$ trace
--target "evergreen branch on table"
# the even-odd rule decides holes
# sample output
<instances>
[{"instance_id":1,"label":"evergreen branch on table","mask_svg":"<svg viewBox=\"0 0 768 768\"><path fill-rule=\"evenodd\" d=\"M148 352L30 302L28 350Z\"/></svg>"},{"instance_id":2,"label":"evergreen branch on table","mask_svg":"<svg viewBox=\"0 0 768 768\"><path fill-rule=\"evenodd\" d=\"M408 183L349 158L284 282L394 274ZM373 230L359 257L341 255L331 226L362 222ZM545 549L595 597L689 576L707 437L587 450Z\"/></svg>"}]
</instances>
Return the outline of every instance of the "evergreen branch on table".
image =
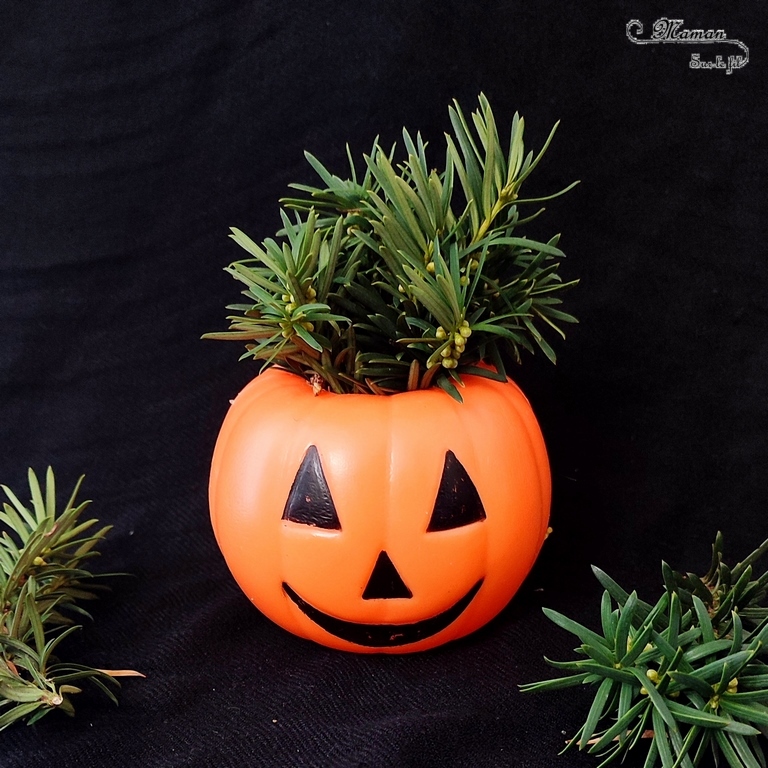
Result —
<instances>
[{"instance_id":1,"label":"evergreen branch on table","mask_svg":"<svg viewBox=\"0 0 768 768\"><path fill-rule=\"evenodd\" d=\"M521 188L541 159L554 134L554 127L539 154L525 153L523 141L524 119L515 114L508 144L502 144L490 104L481 93L477 110L468 121L457 102L449 110L454 134L447 134L442 171L431 167L422 135L403 131L404 159L396 160L396 147L386 152L377 141L364 159L365 174L359 175L348 149L351 178L343 179L327 170L312 154L305 155L323 185L291 184L302 195L281 201L295 214L295 220L282 210L283 229L260 245L236 228L231 236L251 257L234 263L226 270L245 286L246 302L230 305L229 330L204 336L246 342L245 357L287 368L338 393L357 392L387 394L439 384L459 400L463 373L505 378L503 356L520 361L521 351L538 349L554 363L555 353L544 333L564 334L561 326L576 319L560 309L560 293L578 281L562 281L558 271L564 253L558 248L559 234L541 242L522 236L519 229L542 211L523 217L520 210L529 203L556 197L571 188L540 198L522 199Z\"/></svg>"},{"instance_id":2,"label":"evergreen branch on table","mask_svg":"<svg viewBox=\"0 0 768 768\"><path fill-rule=\"evenodd\" d=\"M75 503L82 476L62 512L57 514L54 471L48 468L44 488L31 468L28 474L31 505L27 506L5 485L0 486L6 497L0 516L0 730L22 718L31 724L56 708L73 715L72 695L79 692L80 681L89 681L115 702L116 677L140 674L129 670L105 670L59 661L55 653L63 640L79 628L72 617L90 617L80 602L95 598L101 586L91 583L93 576L83 565L98 553L95 549L112 526L97 528L97 519L80 520L90 502Z\"/></svg>"},{"instance_id":3,"label":"evergreen branch on table","mask_svg":"<svg viewBox=\"0 0 768 768\"><path fill-rule=\"evenodd\" d=\"M665 590L654 606L642 601L635 592L628 593L598 567L592 569L604 589L601 606L601 632L593 631L553 610L543 611L556 624L579 638L578 659L566 662L547 661L567 676L520 686L523 691L555 690L588 684L597 688L585 722L563 751L575 748L602 756L602 767L642 744L649 744L644 768L692 768L711 752L717 765L723 758L731 768L767 768L761 737L768 734L768 608L765 603L768 572L754 578L752 566L768 549L768 540L732 569L722 561L722 537L719 532L713 547L712 566L706 576L678 573L662 562Z\"/></svg>"}]
</instances>

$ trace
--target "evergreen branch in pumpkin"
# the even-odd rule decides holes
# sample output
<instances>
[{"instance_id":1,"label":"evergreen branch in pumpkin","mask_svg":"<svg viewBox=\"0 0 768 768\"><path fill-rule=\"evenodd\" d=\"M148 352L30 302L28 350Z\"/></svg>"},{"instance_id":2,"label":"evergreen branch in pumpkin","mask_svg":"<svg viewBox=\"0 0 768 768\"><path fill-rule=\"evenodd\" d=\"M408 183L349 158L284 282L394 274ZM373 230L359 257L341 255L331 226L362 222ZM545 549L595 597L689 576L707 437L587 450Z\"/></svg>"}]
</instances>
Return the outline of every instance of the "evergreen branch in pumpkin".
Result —
<instances>
[{"instance_id":1,"label":"evergreen branch in pumpkin","mask_svg":"<svg viewBox=\"0 0 768 768\"><path fill-rule=\"evenodd\" d=\"M115 677L140 674L129 670L112 672L58 661L55 653L63 640L81 627L73 622L73 615L91 618L80 602L97 597L100 585L92 583L93 576L84 566L85 562L99 553L95 549L112 526L97 528L97 519L80 521L90 502L75 503L83 477L78 482L62 512L57 514L54 472L49 467L43 488L31 468L28 474L31 505L27 507L6 485L0 486L8 499L0 513L0 606L0 729L25 718L31 724L55 709L73 715L72 695L80 692L79 681L88 681L114 701Z\"/></svg>"},{"instance_id":2,"label":"evergreen branch in pumpkin","mask_svg":"<svg viewBox=\"0 0 768 768\"><path fill-rule=\"evenodd\" d=\"M454 134L447 134L443 169L432 169L422 135L402 131L406 158L396 162L396 147L386 153L376 141L370 154L364 156L365 176L360 180L348 147L351 178L339 178L307 152L307 158L324 186L290 185L306 196L286 198L281 202L296 213L295 221L282 211L283 229L260 245L235 228L232 237L252 258L234 262L226 271L245 285L246 303L231 305L230 330L207 334L203 337L247 342L244 356L292 370L337 392L388 394L437 384L459 401L463 373L499 378L506 355L520 362L522 348L532 353L537 347L554 363L556 354L544 334L565 335L561 325L577 321L559 308L559 294L579 281L562 281L558 270L564 254L558 247L558 234L543 243L521 236L519 229L542 212L520 218L520 189L547 150L556 126L537 155L523 149L524 120L515 114L507 147L502 145L491 106L481 93L478 108L468 121L457 102L448 109ZM569 188L531 201L557 197Z\"/></svg>"},{"instance_id":3,"label":"evergreen branch in pumpkin","mask_svg":"<svg viewBox=\"0 0 768 768\"><path fill-rule=\"evenodd\" d=\"M768 734L768 608L765 603L768 572L754 578L752 564L768 550L768 540L732 569L722 561L722 537L719 532L713 546L712 566L706 576L678 573L662 562L665 591L653 606L641 600L636 592L628 593L599 568L592 568L604 589L601 605L601 632L596 632L556 612L543 609L548 618L580 640L579 659L564 662L546 661L566 676L520 686L523 691L557 690L578 685L590 685L598 687L586 720L563 751L577 748L602 757L601 767L644 744L648 746L645 768L693 768L710 752L717 766L723 758L731 768L767 765L759 736Z\"/></svg>"}]
</instances>

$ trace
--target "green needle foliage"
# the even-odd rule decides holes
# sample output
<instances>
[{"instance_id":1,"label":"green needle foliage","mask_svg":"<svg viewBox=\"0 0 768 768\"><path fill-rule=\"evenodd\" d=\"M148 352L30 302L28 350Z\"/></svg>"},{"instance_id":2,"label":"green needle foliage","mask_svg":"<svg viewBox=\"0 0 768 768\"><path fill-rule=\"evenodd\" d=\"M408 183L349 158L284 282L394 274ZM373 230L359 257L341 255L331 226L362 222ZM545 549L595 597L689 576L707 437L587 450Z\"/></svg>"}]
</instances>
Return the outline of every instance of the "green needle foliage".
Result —
<instances>
[{"instance_id":1,"label":"green needle foliage","mask_svg":"<svg viewBox=\"0 0 768 768\"><path fill-rule=\"evenodd\" d=\"M526 207L559 196L575 185L547 197L523 198L520 188L542 159L557 125L537 155L524 151L524 119L515 114L507 144L502 144L490 104L481 93L478 108L468 121L457 102L449 110L453 133L447 134L442 171L431 167L421 135L403 131L404 158L395 162L396 147L387 153L376 141L370 154L363 157L364 173L359 174L348 148L350 176L345 179L332 174L310 153L305 156L321 180L321 186L289 185L301 194L283 199L281 232L259 244L234 227L231 236L250 256L234 263L226 270L245 286L245 303L233 304L229 331L206 334L205 338L245 341L247 357L285 368L337 393L388 394L438 385L460 401L461 374L476 374L505 381L504 356L520 361L520 351L539 349L554 363L555 353L542 332L551 331L564 337L561 325L576 320L560 309L560 292L578 281L562 282L557 270L564 255L558 246L559 234L542 243L525 237L519 229L543 212L543 207L524 215Z\"/></svg>"},{"instance_id":2,"label":"green needle foliage","mask_svg":"<svg viewBox=\"0 0 768 768\"><path fill-rule=\"evenodd\" d=\"M58 660L55 653L61 641L81 627L73 622L73 616L90 618L80 602L95 598L99 586L91 584L92 574L84 568L84 562L98 554L94 548L104 537L111 526L95 529L98 520L79 520L90 502L75 502L81 477L63 511L57 515L54 473L48 468L44 490L33 470L28 471L31 507L25 506L7 486L0 486L8 499L0 513L0 718L0 730L23 718L31 724L55 709L74 714L71 696L80 692L79 683L87 680L115 701L116 676L139 674L128 670L102 670Z\"/></svg>"},{"instance_id":3,"label":"green needle foliage","mask_svg":"<svg viewBox=\"0 0 768 768\"><path fill-rule=\"evenodd\" d=\"M597 688L585 722L563 751L576 748L602 756L601 767L644 744L649 745L644 768L693 768L710 752L718 766L723 759L732 768L767 768L760 735L768 735L768 610L765 606L768 573L754 577L752 564L768 550L768 540L731 570L722 560L722 536L718 533L713 549L712 565L705 577L679 573L662 563L665 591L654 605L641 601L635 591L629 594L606 574L593 566L593 571L604 589L601 606L601 633L593 631L553 610L543 611L556 624L577 636L582 644L576 649L579 659L566 662L546 661L567 674L561 678L522 685L522 691L554 690L586 684Z\"/></svg>"}]
</instances>

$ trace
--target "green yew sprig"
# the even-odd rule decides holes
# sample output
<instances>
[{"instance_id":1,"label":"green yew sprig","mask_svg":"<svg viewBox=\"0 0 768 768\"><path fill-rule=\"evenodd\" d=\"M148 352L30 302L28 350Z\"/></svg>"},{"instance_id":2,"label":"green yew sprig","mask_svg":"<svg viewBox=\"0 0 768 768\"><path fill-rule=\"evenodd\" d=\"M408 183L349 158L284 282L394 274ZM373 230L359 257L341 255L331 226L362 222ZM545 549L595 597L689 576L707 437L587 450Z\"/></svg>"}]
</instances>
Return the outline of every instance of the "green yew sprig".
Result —
<instances>
[{"instance_id":1,"label":"green yew sprig","mask_svg":"<svg viewBox=\"0 0 768 768\"><path fill-rule=\"evenodd\" d=\"M404 159L395 161L396 147L386 152L376 140L370 154L364 156L365 173L360 177L348 148L350 178L335 176L308 152L306 158L320 178L322 186L291 184L302 196L283 198L281 232L259 244L234 227L231 236L251 257L232 263L227 271L244 286L246 302L230 305L230 330L206 334L205 338L245 341L246 357L281 366L339 393L356 392L386 394L438 385L459 400L463 373L505 380L504 356L519 361L521 351L539 349L554 363L555 352L541 331L553 331L563 337L562 324L576 322L574 317L560 310L559 293L578 281L563 282L557 272L564 253L558 248L559 234L542 243L521 235L519 229L542 213L543 207L526 217L521 214L524 207L560 196L575 184L546 197L523 198L520 189L542 158L556 130L556 126L537 155L523 150L524 119L515 114L507 145L502 144L490 104L481 93L479 108L468 121L457 102L449 110L453 133L447 135L442 171L431 167L423 138L403 130Z\"/></svg>"},{"instance_id":2,"label":"green yew sprig","mask_svg":"<svg viewBox=\"0 0 768 768\"><path fill-rule=\"evenodd\" d=\"M83 477L78 482L62 512L57 513L54 472L48 468L44 489L31 469L28 474L31 506L24 505L12 490L4 485L0 486L7 497L0 514L0 730L21 719L33 723L55 709L74 715L71 696L81 691L80 681L88 681L115 702L116 677L139 675L131 670L103 670L59 660L57 654L60 642L82 627L74 622L73 617L91 618L81 603L95 598L101 586L92 583L93 575L84 567L87 561L99 553L95 549L112 526L96 527L98 520L80 520L90 502L75 502Z\"/></svg>"},{"instance_id":3,"label":"green yew sprig","mask_svg":"<svg viewBox=\"0 0 768 768\"><path fill-rule=\"evenodd\" d=\"M676 572L663 562L664 592L653 606L641 600L636 592L628 593L598 567L592 569L604 589L601 605L601 633L593 631L553 610L543 609L548 618L580 639L577 660L564 662L545 660L567 676L520 686L523 691L555 690L584 685L598 687L585 722L563 751L575 748L602 756L602 767L642 744L649 744L644 768L692 768L711 752L717 765L723 757L731 768L765 768L766 762L760 737L768 734L768 614L765 603L768 572L754 578L752 564L768 550L768 540L732 569L722 561L722 537L719 532L713 547L712 566L704 577Z\"/></svg>"}]
</instances>

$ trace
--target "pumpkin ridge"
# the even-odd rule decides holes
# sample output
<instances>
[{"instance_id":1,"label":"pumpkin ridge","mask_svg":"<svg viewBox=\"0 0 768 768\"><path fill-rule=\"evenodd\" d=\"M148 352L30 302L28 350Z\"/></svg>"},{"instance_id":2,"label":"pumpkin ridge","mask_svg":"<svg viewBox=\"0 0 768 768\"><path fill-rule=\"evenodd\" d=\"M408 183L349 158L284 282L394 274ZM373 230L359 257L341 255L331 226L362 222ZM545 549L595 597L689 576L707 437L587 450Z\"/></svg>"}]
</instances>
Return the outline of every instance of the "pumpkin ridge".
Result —
<instances>
[{"instance_id":1,"label":"pumpkin ridge","mask_svg":"<svg viewBox=\"0 0 768 768\"><path fill-rule=\"evenodd\" d=\"M533 411L527 398L518 387L518 392L521 399L515 399L515 411L523 427L523 431L530 449L539 459L534 465L537 478L539 482L541 508L544 512L540 516L540 525L539 548L540 549L546 537L551 506L551 481L547 451L538 423L532 420ZM532 567L538 555L538 549L531 559L530 567ZM512 400L510 391L507 396Z\"/></svg>"}]
</instances>

